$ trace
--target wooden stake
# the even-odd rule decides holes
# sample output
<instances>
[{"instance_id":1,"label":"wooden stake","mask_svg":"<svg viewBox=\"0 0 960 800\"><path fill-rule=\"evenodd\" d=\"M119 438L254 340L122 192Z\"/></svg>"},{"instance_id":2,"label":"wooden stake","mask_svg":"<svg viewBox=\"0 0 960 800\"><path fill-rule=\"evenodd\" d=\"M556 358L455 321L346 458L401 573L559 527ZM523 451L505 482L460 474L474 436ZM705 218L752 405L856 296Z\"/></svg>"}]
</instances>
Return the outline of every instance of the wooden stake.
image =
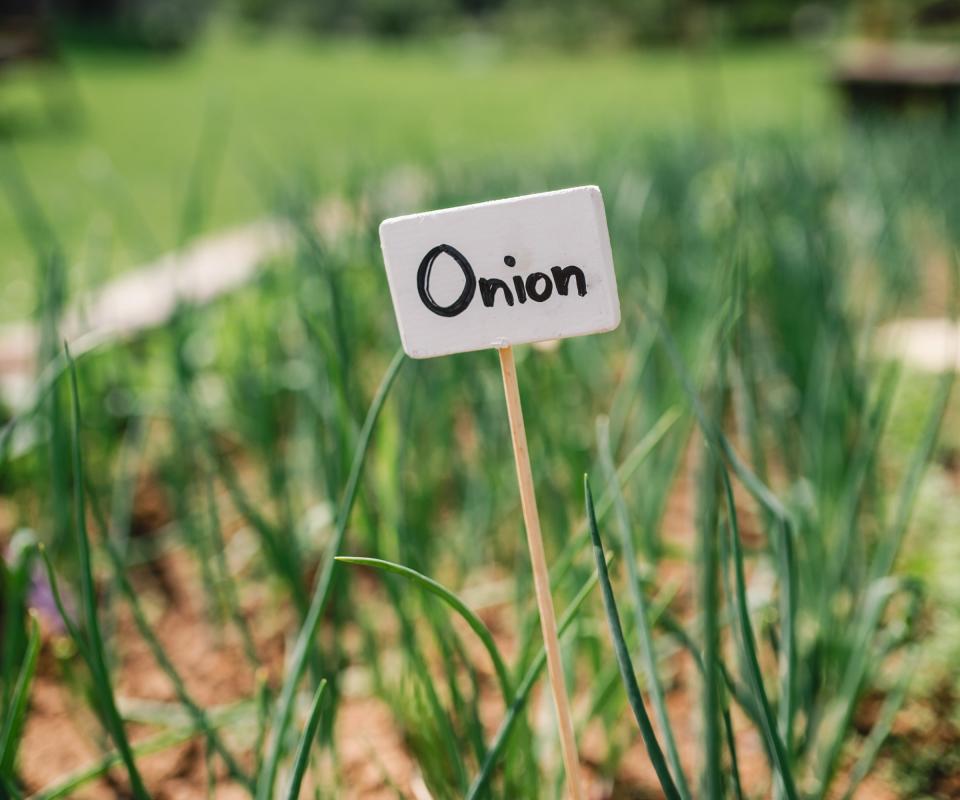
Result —
<instances>
[{"instance_id":1,"label":"wooden stake","mask_svg":"<svg viewBox=\"0 0 960 800\"><path fill-rule=\"evenodd\" d=\"M503 380L523 513L533 572L535 590L546 653L548 670L558 721L562 753L570 796L575 800L585 800L579 760L576 745L569 700L567 695L560 653L556 619L552 598L531 469L514 357L510 346L498 349Z\"/></svg>"}]
</instances>

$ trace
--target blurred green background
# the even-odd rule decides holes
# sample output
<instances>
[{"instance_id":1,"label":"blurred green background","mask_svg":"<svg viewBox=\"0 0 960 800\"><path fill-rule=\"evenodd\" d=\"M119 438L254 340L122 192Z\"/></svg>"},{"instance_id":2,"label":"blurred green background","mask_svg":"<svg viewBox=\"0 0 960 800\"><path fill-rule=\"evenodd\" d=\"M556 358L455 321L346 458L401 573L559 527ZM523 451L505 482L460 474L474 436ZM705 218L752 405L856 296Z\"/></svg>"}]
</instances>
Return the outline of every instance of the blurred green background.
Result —
<instances>
[{"instance_id":1,"label":"blurred green background","mask_svg":"<svg viewBox=\"0 0 960 800\"><path fill-rule=\"evenodd\" d=\"M354 172L382 170L399 163L575 153L612 134L667 134L730 124L733 130L765 128L808 131L827 121L828 100L822 66L813 52L782 45L754 46L697 60L675 51L572 53L508 48L486 40L440 40L423 47L412 43L319 42L284 31L252 39L224 24L190 52L174 57L135 53L103 54L81 48L71 54L72 76L83 107L76 131L37 130L17 135L12 146L30 182L68 247L81 263L89 252L104 253L113 269L148 258L176 243L183 196L200 150L215 148L217 178L208 225L223 225L267 212L270 186L277 172L294 165L316 177L318 192L336 193ZM30 270L30 250L18 231L14 206L7 201L0 212L0 257L5 281ZM28 74L3 87L5 102L25 116L33 84Z\"/></svg>"},{"instance_id":2,"label":"blurred green background","mask_svg":"<svg viewBox=\"0 0 960 800\"><path fill-rule=\"evenodd\" d=\"M183 228L182 199L205 147L215 154L202 168L213 193L205 226L211 228L259 216L269 209L278 173L310 172L319 193L337 193L355 175L401 163L575 153L602 137L714 131L728 136L758 129L821 135L837 122L828 84L831 34L862 26L863 10L843 3L733 2L676 8L659 0L548 3L525 0L370 0L364 2L123 0L45 4L16 0L3 15L7 32L0 42L0 141L6 170L15 159L73 261L71 282L86 286L177 245ZM18 222L16 191L7 180L7 202L0 204L0 279L5 284L0 319L22 318L30 309L31 252ZM897 4L890 19L910 19Z\"/></svg>"}]
</instances>

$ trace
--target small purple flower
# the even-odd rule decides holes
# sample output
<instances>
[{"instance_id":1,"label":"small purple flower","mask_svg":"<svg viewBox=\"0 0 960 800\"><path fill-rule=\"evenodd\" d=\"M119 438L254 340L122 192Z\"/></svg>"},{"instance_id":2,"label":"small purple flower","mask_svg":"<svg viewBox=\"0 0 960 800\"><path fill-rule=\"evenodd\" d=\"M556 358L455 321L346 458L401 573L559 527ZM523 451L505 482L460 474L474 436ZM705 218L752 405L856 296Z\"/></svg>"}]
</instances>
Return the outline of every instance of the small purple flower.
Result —
<instances>
[{"instance_id":1,"label":"small purple flower","mask_svg":"<svg viewBox=\"0 0 960 800\"><path fill-rule=\"evenodd\" d=\"M54 595L45 569L35 559L31 569L30 584L27 597L27 606L36 610L45 628L57 635L64 635L67 629L54 600ZM75 600L69 590L60 583L61 599L66 613L72 622L76 621L77 616Z\"/></svg>"},{"instance_id":2,"label":"small purple flower","mask_svg":"<svg viewBox=\"0 0 960 800\"><path fill-rule=\"evenodd\" d=\"M24 528L17 531L11 539L4 555L7 571L15 591L22 599L25 607L36 609L41 621L46 629L58 635L66 634L66 626L58 610L47 574L37 555L37 538L32 530ZM66 612L72 620L76 620L76 603L71 593L61 586L61 598Z\"/></svg>"}]
</instances>

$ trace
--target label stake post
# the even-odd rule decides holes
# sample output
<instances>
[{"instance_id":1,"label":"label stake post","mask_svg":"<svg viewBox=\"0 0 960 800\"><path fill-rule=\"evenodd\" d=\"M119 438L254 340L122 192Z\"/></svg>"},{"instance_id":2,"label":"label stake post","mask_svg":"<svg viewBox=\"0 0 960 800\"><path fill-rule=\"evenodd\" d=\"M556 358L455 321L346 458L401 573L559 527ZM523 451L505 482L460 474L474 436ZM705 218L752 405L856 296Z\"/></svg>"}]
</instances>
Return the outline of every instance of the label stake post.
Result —
<instances>
[{"instance_id":1,"label":"label stake post","mask_svg":"<svg viewBox=\"0 0 960 800\"><path fill-rule=\"evenodd\" d=\"M601 191L593 185L391 218L380 224L380 237L388 281L404 351L413 358L429 358L496 347L499 354L527 540L569 794L572 800L586 800L562 667L557 628L535 494L512 345L613 331L620 322L620 305Z\"/></svg>"},{"instance_id":2,"label":"label stake post","mask_svg":"<svg viewBox=\"0 0 960 800\"><path fill-rule=\"evenodd\" d=\"M575 800L584 800L580 763L576 746L569 699L567 695L559 646L556 617L553 603L530 462L513 350L510 346L498 349L503 380L522 508L533 573L535 590L547 660L548 673L557 715L562 753L570 796Z\"/></svg>"}]
</instances>

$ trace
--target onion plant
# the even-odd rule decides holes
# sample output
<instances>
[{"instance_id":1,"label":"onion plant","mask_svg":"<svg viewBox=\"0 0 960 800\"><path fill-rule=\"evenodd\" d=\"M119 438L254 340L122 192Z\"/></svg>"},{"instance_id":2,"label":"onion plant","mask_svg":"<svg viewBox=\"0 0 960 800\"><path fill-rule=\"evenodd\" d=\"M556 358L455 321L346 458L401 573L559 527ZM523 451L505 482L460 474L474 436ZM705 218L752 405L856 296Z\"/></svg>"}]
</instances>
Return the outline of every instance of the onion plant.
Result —
<instances>
[{"instance_id":1,"label":"onion plant","mask_svg":"<svg viewBox=\"0 0 960 800\"><path fill-rule=\"evenodd\" d=\"M950 403L952 375L926 379L881 357L875 344L878 325L915 307L927 271L948 262L960 239L959 160L947 155L938 134L913 130L877 135L637 142L614 136L563 162L554 158L488 166L422 163L407 193L385 191L381 176L359 176L348 188L338 229L317 225L308 168L291 181L270 181L265 207L287 225L292 245L239 291L202 307L181 303L167 327L68 354L59 333L71 290L67 258L12 156L2 174L36 254L40 358L33 392L0 431L0 492L15 510L17 531L0 562L0 796L67 797L106 777L137 798L159 790L142 768L146 755L194 740L202 746L210 792L221 782L255 798L347 796L353 776L344 758L342 713L364 693L386 708L417 781L435 798L558 798L564 782L552 722L540 713L544 663L497 370L490 352L412 363L400 355L376 238L376 222L390 214L590 182L604 188L624 319L616 333L520 350L528 430L577 732L592 781L604 787L641 773L667 797L850 798L885 759L884 744L910 692L930 608L923 581L904 570L902 554L918 545L912 522ZM222 706L204 705L179 653L170 647L140 586L173 552L196 565L195 583L184 589L221 647L230 647L252 690ZM23 746L37 717L30 702L38 675L56 680L86 706L97 758L43 786L23 768ZM130 645L120 631L139 636L172 692L160 709L138 717L135 680L122 666ZM185 244L214 195L216 136L202 144L173 246ZM904 427L897 397L918 380L929 388ZM158 520L140 518L143 491L157 498ZM868 700L880 708L867 725L857 715ZM396 781L385 763L382 784Z\"/></svg>"}]
</instances>

